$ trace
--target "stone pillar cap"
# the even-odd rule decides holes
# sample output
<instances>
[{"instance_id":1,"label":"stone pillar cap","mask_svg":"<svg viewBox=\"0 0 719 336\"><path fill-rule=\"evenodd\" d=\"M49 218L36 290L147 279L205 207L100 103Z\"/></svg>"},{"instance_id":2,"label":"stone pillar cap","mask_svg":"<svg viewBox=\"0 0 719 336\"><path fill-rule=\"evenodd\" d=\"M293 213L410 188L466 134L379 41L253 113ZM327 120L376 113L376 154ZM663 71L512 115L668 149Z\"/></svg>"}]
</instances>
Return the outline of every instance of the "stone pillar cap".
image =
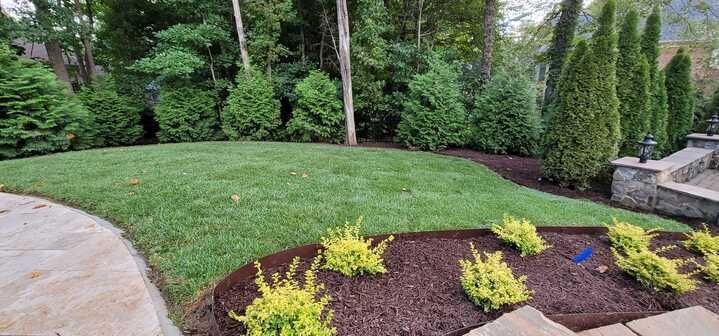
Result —
<instances>
[{"instance_id":1,"label":"stone pillar cap","mask_svg":"<svg viewBox=\"0 0 719 336\"><path fill-rule=\"evenodd\" d=\"M666 170L670 170L675 164L674 162L670 162L658 160L650 160L646 163L640 163L638 157L625 157L612 161L611 164L615 166L632 168L642 170L652 171L657 172L661 172Z\"/></svg>"}]
</instances>

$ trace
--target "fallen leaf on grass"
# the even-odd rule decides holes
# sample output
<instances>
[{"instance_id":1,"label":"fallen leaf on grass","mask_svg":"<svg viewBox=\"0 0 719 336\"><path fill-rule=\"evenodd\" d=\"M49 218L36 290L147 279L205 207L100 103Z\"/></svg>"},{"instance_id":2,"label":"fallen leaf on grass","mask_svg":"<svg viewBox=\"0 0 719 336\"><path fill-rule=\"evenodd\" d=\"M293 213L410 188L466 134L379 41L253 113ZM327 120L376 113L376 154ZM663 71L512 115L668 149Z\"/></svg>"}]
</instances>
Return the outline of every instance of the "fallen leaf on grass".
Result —
<instances>
[{"instance_id":1,"label":"fallen leaf on grass","mask_svg":"<svg viewBox=\"0 0 719 336\"><path fill-rule=\"evenodd\" d=\"M595 270L602 274L608 271L609 267L606 265L599 265Z\"/></svg>"},{"instance_id":2,"label":"fallen leaf on grass","mask_svg":"<svg viewBox=\"0 0 719 336\"><path fill-rule=\"evenodd\" d=\"M35 206L31 209L38 209L47 207L47 205L45 204L40 204Z\"/></svg>"},{"instance_id":3,"label":"fallen leaf on grass","mask_svg":"<svg viewBox=\"0 0 719 336\"><path fill-rule=\"evenodd\" d=\"M240 196L236 194L233 194L231 197L232 201L234 201L236 203L240 200Z\"/></svg>"},{"instance_id":4,"label":"fallen leaf on grass","mask_svg":"<svg viewBox=\"0 0 719 336\"><path fill-rule=\"evenodd\" d=\"M304 178L309 178L309 174L307 173L303 173L302 176Z\"/></svg>"},{"instance_id":5,"label":"fallen leaf on grass","mask_svg":"<svg viewBox=\"0 0 719 336\"><path fill-rule=\"evenodd\" d=\"M5 191L5 187L4 184L0 184L0 192L4 192Z\"/></svg>"},{"instance_id":6,"label":"fallen leaf on grass","mask_svg":"<svg viewBox=\"0 0 719 336\"><path fill-rule=\"evenodd\" d=\"M297 172L290 172L289 174L293 176L296 176L297 174Z\"/></svg>"},{"instance_id":7,"label":"fallen leaf on grass","mask_svg":"<svg viewBox=\"0 0 719 336\"><path fill-rule=\"evenodd\" d=\"M129 191L128 196L134 196L135 194L135 192L130 192Z\"/></svg>"},{"instance_id":8,"label":"fallen leaf on grass","mask_svg":"<svg viewBox=\"0 0 719 336\"><path fill-rule=\"evenodd\" d=\"M401 191L406 192L410 191L406 188L402 188Z\"/></svg>"},{"instance_id":9,"label":"fallen leaf on grass","mask_svg":"<svg viewBox=\"0 0 719 336\"><path fill-rule=\"evenodd\" d=\"M139 184L140 182L141 181L137 178L131 178L128 183L130 186L134 186Z\"/></svg>"},{"instance_id":10,"label":"fallen leaf on grass","mask_svg":"<svg viewBox=\"0 0 719 336\"><path fill-rule=\"evenodd\" d=\"M0 209L0 214L8 213L9 211L10 210L3 209L1 211Z\"/></svg>"},{"instance_id":11,"label":"fallen leaf on grass","mask_svg":"<svg viewBox=\"0 0 719 336\"><path fill-rule=\"evenodd\" d=\"M41 272L35 271L33 271L32 273L31 271L30 278L33 279L37 278L41 276Z\"/></svg>"}]
</instances>

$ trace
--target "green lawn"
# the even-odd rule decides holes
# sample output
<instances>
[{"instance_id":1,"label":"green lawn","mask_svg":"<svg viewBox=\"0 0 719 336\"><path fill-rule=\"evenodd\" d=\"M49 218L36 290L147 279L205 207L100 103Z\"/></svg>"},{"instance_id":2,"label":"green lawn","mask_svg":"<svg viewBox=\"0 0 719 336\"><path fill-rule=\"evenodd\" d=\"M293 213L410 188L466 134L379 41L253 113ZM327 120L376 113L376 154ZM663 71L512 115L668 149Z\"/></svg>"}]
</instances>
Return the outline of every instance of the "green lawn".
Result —
<instances>
[{"instance_id":1,"label":"green lawn","mask_svg":"<svg viewBox=\"0 0 719 336\"><path fill-rule=\"evenodd\" d=\"M366 232L372 234L388 232L485 227L501 218L504 213L528 218L539 225L595 226L610 222L613 217L644 226L673 230L688 229L683 224L646 215L615 209L589 202L568 199L524 188L502 179L484 167L466 160L427 153L307 144L261 143L218 143L175 144L94 150L0 162L0 181L10 192L35 193L70 203L112 221L125 230L128 236L165 278L164 288L172 303L181 305L189 303L203 290L240 265L282 249L317 241L327 228L364 215ZM130 178L139 178L140 185L129 186ZM241 199L236 203L230 197L236 193Z\"/></svg>"}]
</instances>

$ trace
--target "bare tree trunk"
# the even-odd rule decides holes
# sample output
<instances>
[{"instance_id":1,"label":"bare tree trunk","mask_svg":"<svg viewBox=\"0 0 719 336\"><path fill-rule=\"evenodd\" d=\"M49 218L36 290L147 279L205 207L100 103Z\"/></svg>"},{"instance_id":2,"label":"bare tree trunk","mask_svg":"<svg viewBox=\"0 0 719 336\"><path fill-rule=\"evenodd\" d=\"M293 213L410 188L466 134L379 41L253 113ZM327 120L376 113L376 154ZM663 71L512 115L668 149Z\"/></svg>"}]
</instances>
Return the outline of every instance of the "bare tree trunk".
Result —
<instances>
[{"instance_id":1,"label":"bare tree trunk","mask_svg":"<svg viewBox=\"0 0 719 336\"><path fill-rule=\"evenodd\" d=\"M340 61L343 89L344 107L346 123L346 144L350 146L357 145L355 129L352 89L351 67L350 58L350 45L349 26L346 0L337 0L337 10L339 37Z\"/></svg>"},{"instance_id":2,"label":"bare tree trunk","mask_svg":"<svg viewBox=\"0 0 719 336\"><path fill-rule=\"evenodd\" d=\"M491 77L491 71L493 47L494 29L496 17L496 7L497 5L496 0L485 0L485 8L483 28L484 37L483 38L483 42L482 55L480 63L480 81L482 86L485 86L489 81Z\"/></svg>"},{"instance_id":3,"label":"bare tree trunk","mask_svg":"<svg viewBox=\"0 0 719 336\"><path fill-rule=\"evenodd\" d=\"M323 64L324 58L323 60L324 55L325 37L325 30L323 29L321 33L320 45L319 56L319 68L322 69L323 69Z\"/></svg>"},{"instance_id":4,"label":"bare tree trunk","mask_svg":"<svg viewBox=\"0 0 719 336\"><path fill-rule=\"evenodd\" d=\"M80 23L83 28L81 31L81 38L85 52L84 57L86 65L87 76L86 81L88 84L91 81L95 73L95 67L96 69L94 58L91 38L92 34L92 26L85 27L84 21L84 16L80 0L74 0L75 7L76 13L78 17ZM90 34L84 29L89 29Z\"/></svg>"},{"instance_id":5,"label":"bare tree trunk","mask_svg":"<svg viewBox=\"0 0 719 336\"><path fill-rule=\"evenodd\" d=\"M241 52L241 57L245 71L248 73L250 72L250 64L245 34L244 31L239 2L239 0L232 0L236 24L236 28Z\"/></svg>"},{"instance_id":6,"label":"bare tree trunk","mask_svg":"<svg viewBox=\"0 0 719 336\"><path fill-rule=\"evenodd\" d=\"M62 55L63 51L58 40L54 38L51 38L47 41L45 41L45 47L48 55L48 59L52 67L54 72L59 80L66 83L69 88L71 93L73 92L70 78ZM54 28L50 26L52 21L50 18L51 14L47 0L32 0L33 5L35 6L38 20L43 27L51 31Z\"/></svg>"},{"instance_id":7,"label":"bare tree trunk","mask_svg":"<svg viewBox=\"0 0 719 336\"><path fill-rule=\"evenodd\" d=\"M77 60L78 70L80 76L85 84L89 83L90 79L89 77L90 77L87 69L85 60L84 59L82 54L78 51L75 51L75 56Z\"/></svg>"},{"instance_id":8,"label":"bare tree trunk","mask_svg":"<svg viewBox=\"0 0 719 336\"><path fill-rule=\"evenodd\" d=\"M417 49L419 50L421 46L421 24L422 20L423 6L424 2L423 0L419 0L418 7L417 29Z\"/></svg>"}]
</instances>

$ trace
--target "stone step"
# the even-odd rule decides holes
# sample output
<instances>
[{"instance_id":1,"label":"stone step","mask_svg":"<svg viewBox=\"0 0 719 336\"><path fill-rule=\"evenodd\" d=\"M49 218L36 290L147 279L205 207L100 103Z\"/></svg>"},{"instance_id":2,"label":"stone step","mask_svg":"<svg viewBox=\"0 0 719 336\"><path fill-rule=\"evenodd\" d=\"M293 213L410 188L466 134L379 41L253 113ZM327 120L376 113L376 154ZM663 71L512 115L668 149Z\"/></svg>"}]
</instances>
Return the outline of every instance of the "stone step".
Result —
<instances>
[{"instance_id":1,"label":"stone step","mask_svg":"<svg viewBox=\"0 0 719 336\"><path fill-rule=\"evenodd\" d=\"M469 332L464 336L566 336L576 336L576 334L567 328L548 319L540 312L530 306L525 306L510 313L505 314L496 320Z\"/></svg>"},{"instance_id":2,"label":"stone step","mask_svg":"<svg viewBox=\"0 0 719 336\"><path fill-rule=\"evenodd\" d=\"M637 336L634 332L625 326L621 324L614 324L608 326L587 330L578 333L578 336Z\"/></svg>"},{"instance_id":3,"label":"stone step","mask_svg":"<svg viewBox=\"0 0 719 336\"><path fill-rule=\"evenodd\" d=\"M719 335L719 316L700 306L696 306L633 321L626 324L633 332L640 336L676 336L680 335L695 336L715 336Z\"/></svg>"}]
</instances>

